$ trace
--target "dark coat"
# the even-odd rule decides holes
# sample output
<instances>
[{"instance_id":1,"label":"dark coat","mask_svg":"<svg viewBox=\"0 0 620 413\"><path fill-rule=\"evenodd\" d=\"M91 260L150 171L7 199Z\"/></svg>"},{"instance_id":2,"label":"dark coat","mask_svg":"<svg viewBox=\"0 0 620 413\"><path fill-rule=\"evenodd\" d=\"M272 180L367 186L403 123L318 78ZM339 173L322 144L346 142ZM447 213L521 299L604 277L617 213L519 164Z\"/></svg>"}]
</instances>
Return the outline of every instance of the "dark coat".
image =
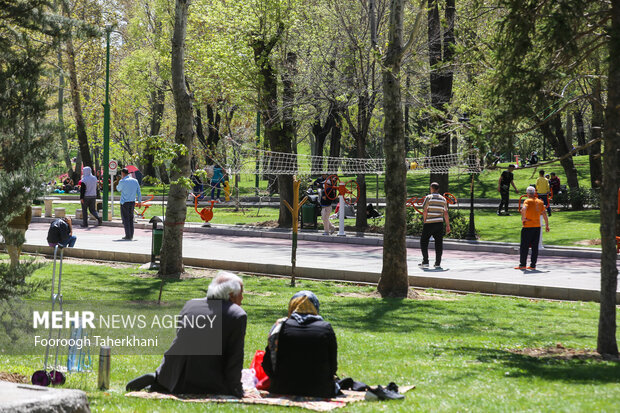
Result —
<instances>
[{"instance_id":1,"label":"dark coat","mask_svg":"<svg viewBox=\"0 0 620 413\"><path fill-rule=\"evenodd\" d=\"M168 391L177 394L212 394L233 395L239 397L243 396L241 381L241 371L243 367L244 351L244 340L246 331L247 315L241 307L226 300L222 302L222 355L165 355L163 360L156 372L156 382ZM189 300L181 311L181 315L195 316L213 314L206 299ZM183 341L187 335L183 336L177 332L177 336L171 345L171 349L184 345Z\"/></svg>"},{"instance_id":2,"label":"dark coat","mask_svg":"<svg viewBox=\"0 0 620 413\"><path fill-rule=\"evenodd\" d=\"M336 391L334 378L337 371L337 343L335 334L330 323L318 320L302 325L290 317L284 323L279 334L279 338L276 365L276 371L273 370L270 351L267 347L262 366L271 381L270 393L330 398L335 396Z\"/></svg>"}]
</instances>

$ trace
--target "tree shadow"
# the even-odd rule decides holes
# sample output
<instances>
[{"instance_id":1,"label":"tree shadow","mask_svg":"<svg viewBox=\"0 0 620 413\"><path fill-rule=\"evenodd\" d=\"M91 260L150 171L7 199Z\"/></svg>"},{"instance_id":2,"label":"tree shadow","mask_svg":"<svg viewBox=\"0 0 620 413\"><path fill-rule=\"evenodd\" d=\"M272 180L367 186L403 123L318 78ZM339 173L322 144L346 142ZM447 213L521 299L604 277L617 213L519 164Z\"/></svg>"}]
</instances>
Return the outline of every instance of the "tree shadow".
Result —
<instances>
[{"instance_id":1,"label":"tree shadow","mask_svg":"<svg viewBox=\"0 0 620 413\"><path fill-rule=\"evenodd\" d=\"M513 353L509 351L474 347L457 348L460 353L470 354L482 363L500 363L507 368L515 369L509 372L509 377L524 377L528 378L535 377L550 381L558 381L587 384L592 383L618 383L620 379L620 361L603 361L590 358L577 358L567 359L559 357L534 357L527 355Z\"/></svg>"}]
</instances>

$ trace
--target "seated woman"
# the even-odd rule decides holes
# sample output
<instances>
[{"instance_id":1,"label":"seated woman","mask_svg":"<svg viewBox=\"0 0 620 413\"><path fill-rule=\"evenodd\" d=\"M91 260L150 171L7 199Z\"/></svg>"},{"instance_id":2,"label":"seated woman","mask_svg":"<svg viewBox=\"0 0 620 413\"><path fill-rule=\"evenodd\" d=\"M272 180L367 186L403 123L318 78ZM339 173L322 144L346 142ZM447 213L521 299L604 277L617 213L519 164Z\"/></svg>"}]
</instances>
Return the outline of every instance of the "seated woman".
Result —
<instances>
[{"instance_id":1,"label":"seated woman","mask_svg":"<svg viewBox=\"0 0 620 413\"><path fill-rule=\"evenodd\" d=\"M262 365L270 380L270 393L330 398L335 396L339 391L335 378L337 367L337 343L335 334L330 323L326 322L319 314L319 301L315 294L309 291L300 291L290 299L288 311L288 318L282 318L275 323L270 332L267 346Z\"/></svg>"}]
</instances>

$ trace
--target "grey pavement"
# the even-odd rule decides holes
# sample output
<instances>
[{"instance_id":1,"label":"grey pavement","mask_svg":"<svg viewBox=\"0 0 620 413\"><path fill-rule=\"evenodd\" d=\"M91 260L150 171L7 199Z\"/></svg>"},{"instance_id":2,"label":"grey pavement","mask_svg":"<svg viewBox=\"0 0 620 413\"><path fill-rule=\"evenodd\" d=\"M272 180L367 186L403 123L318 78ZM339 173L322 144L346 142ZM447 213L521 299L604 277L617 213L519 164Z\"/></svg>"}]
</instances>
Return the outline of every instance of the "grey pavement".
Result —
<instances>
[{"instance_id":1,"label":"grey pavement","mask_svg":"<svg viewBox=\"0 0 620 413\"><path fill-rule=\"evenodd\" d=\"M559 250L563 255L551 255L554 249L545 249L547 255L539 257L538 271L523 271L512 268L518 264L517 245L504 245L504 252L496 247L484 249L485 243L481 243L478 250L475 242L466 243L452 242L444 252L441 270L419 268L417 264L421 261L420 250L415 247L408 248L408 272L411 286L556 299L597 301L600 287L600 261L595 250L581 256L575 256L570 249ZM290 233L279 232L271 233L267 230L231 230L227 233L210 233L196 226L186 229L183 246L183 257L186 265L199 266L255 273L291 275L291 248ZM382 268L382 247L378 238L338 237L309 234L298 243L296 276L317 279L331 279L373 283L378 281ZM145 263L149 261L151 249L151 229L136 228L134 241L122 241L123 229L119 226L105 225L100 227L75 228L74 233L78 238L75 248L66 250L64 255L85 258ZM45 222L33 222L26 235L25 251L50 254L51 250L45 240L49 224ZM361 242L371 241L374 245L353 242L357 240ZM434 257L431 243L431 264ZM410 245L414 245L418 240L410 240Z\"/></svg>"}]
</instances>

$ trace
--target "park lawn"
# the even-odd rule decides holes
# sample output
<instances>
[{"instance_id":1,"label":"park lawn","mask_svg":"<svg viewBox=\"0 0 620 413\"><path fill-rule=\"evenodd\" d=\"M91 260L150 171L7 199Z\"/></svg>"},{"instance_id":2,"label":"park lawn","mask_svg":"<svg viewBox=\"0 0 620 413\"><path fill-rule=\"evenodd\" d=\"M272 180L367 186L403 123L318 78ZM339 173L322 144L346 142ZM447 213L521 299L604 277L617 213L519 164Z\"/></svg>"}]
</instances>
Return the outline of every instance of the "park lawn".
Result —
<instances>
[{"instance_id":1,"label":"park lawn","mask_svg":"<svg viewBox=\"0 0 620 413\"><path fill-rule=\"evenodd\" d=\"M566 211L554 211L549 219L550 231L543 234L543 243L549 245L591 247L600 248L600 243L595 245L589 245L585 242L592 240L600 240L600 210ZM519 243L522 225L520 215L516 211L512 211L510 216L496 216L496 210L475 210L475 221L477 232L482 241L510 242ZM461 211L469 219L468 210Z\"/></svg>"},{"instance_id":2,"label":"park lawn","mask_svg":"<svg viewBox=\"0 0 620 413\"><path fill-rule=\"evenodd\" d=\"M540 359L512 353L512 349L556 347L559 343L566 348L591 349L595 347L599 305L585 302L563 302L469 294L462 295L430 290L425 292L425 300L382 299L366 296L374 291L375 286L361 286L328 281L299 281L297 287L290 288L288 279L246 276L243 307L248 313L244 366L248 366L255 350L265 348L268 329L278 317L284 316L289 298L299 289L311 289L321 299L321 313L333 326L338 339L339 377L351 377L370 384L386 384L392 380L400 385L415 384L417 388L409 392L404 401L358 403L347 406L343 411L372 412L383 410L406 412L416 411L615 411L620 403L620 369L617 362L585 360ZM161 359L160 355L141 356L116 356L112 357L111 389L105 392L96 391L96 373L71 375L65 387L79 388L87 391L92 411L203 411L217 408L222 411L291 411L278 408L224 404L219 406L128 398L123 397L126 382L142 373L154 371ZM65 300L155 300L159 289L159 280L132 276L145 271L132 267L113 268L101 265L79 265L66 263L63 267L63 292ZM163 300L183 300L204 296L208 281L200 277L166 283ZM30 375L42 366L42 356L11 356L0 355L2 370ZM49 280L52 267L49 263L33 275L32 280ZM31 299L48 299L48 291L44 289L32 295Z\"/></svg>"},{"instance_id":3,"label":"park lawn","mask_svg":"<svg viewBox=\"0 0 620 413\"><path fill-rule=\"evenodd\" d=\"M231 202L224 207L217 207L213 209L213 217L210 223L215 224L238 225L245 225L254 224L266 221L277 220L279 211L278 209L265 207L261 208L244 208L234 212L234 206ZM155 216L161 216L164 212L160 203L151 204L151 205L144 215L145 219L149 219ZM81 208L81 204L75 203L55 203L54 207L65 207L67 215L74 218L76 209ZM187 222L203 222L193 207L187 207ZM115 203L115 217L119 219L120 215L119 204ZM197 211L200 211L205 207L199 206ZM74 221L75 225L81 222ZM141 210L141 208L136 209Z\"/></svg>"}]
</instances>

